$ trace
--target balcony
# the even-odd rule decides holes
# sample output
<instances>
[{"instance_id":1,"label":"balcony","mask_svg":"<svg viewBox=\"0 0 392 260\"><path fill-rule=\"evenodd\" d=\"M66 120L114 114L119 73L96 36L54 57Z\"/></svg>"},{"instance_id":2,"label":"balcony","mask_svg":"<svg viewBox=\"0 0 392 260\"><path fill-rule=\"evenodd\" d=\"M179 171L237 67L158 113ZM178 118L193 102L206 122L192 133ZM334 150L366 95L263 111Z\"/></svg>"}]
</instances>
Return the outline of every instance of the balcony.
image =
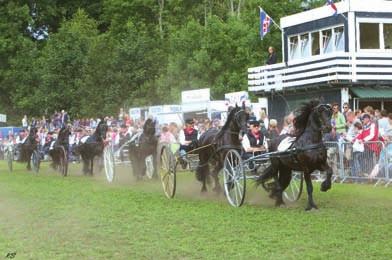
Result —
<instances>
[{"instance_id":1,"label":"balcony","mask_svg":"<svg viewBox=\"0 0 392 260\"><path fill-rule=\"evenodd\" d=\"M331 54L315 56L305 59L289 61L286 66L285 63L249 68L248 71L248 90L252 92L259 92L263 91L268 92L272 90L279 91L284 89L291 90L302 87L332 84L374 84L387 83L392 84L392 52L359 52L354 55L348 53L340 52Z\"/></svg>"}]
</instances>

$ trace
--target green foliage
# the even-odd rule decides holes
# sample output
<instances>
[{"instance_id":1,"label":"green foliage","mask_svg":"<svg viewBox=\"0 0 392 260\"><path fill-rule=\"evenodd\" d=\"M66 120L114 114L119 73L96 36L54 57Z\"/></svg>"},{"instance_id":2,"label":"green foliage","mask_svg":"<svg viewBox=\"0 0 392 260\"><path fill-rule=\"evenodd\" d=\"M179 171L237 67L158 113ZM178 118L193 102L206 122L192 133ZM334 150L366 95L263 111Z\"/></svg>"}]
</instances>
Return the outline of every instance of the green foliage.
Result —
<instances>
[{"instance_id":1,"label":"green foliage","mask_svg":"<svg viewBox=\"0 0 392 260\"><path fill-rule=\"evenodd\" d=\"M66 109L74 116L89 116L116 114L119 107L169 103L179 102L180 91L199 88L211 88L214 99L222 99L224 92L247 90L247 68L264 64L266 59L268 46L275 46L279 57L281 41L281 31L274 26L262 42L259 38L259 21L258 6L261 5L275 21L279 22L280 17L301 11L302 0L267 1L251 0L220 0L216 1L208 0L189 1L183 0L140 0L60 1L39 0L29 1L28 5L21 1L3 1L0 10L0 101L7 113L17 117L26 113L32 116L38 116L45 113L50 114L55 110ZM37 40L28 32L27 28L37 29L44 26L48 27L49 39L43 41ZM309 5L314 6L322 3L317 1L310 1Z\"/></svg>"}]
</instances>

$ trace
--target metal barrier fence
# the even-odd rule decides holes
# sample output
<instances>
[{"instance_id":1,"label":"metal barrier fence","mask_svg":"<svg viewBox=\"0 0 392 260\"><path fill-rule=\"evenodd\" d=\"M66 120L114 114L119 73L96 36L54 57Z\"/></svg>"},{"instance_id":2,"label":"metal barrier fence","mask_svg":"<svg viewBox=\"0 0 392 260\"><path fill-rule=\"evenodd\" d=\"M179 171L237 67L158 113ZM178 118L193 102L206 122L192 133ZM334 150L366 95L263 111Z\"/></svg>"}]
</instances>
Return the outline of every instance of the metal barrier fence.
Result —
<instances>
[{"instance_id":1,"label":"metal barrier fence","mask_svg":"<svg viewBox=\"0 0 392 260\"><path fill-rule=\"evenodd\" d=\"M361 146L354 145L350 142L324 142L327 148L328 162L333 172L334 179L343 182L375 182L375 185L383 184L386 186L392 185L392 143L384 143L380 141L374 142L366 142Z\"/></svg>"}]
</instances>

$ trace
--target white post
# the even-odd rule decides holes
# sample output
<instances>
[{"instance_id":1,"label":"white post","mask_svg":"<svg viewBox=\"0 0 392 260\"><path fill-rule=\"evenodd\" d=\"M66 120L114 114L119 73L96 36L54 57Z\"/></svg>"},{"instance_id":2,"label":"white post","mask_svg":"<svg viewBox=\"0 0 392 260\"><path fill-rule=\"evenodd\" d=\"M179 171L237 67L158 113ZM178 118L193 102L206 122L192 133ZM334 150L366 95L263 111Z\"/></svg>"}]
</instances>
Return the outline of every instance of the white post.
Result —
<instances>
[{"instance_id":1,"label":"white post","mask_svg":"<svg viewBox=\"0 0 392 260\"><path fill-rule=\"evenodd\" d=\"M349 54L351 61L352 78L352 82L356 82L357 80L356 59L356 46L357 40L359 40L359 33L357 36L356 34L355 13L349 9L348 14L348 32L349 50ZM357 38L358 35L358 39Z\"/></svg>"},{"instance_id":2,"label":"white post","mask_svg":"<svg viewBox=\"0 0 392 260\"><path fill-rule=\"evenodd\" d=\"M346 88L342 88L341 91L341 111L343 111L343 105L346 101L348 104L349 100L349 89L345 87Z\"/></svg>"}]
</instances>

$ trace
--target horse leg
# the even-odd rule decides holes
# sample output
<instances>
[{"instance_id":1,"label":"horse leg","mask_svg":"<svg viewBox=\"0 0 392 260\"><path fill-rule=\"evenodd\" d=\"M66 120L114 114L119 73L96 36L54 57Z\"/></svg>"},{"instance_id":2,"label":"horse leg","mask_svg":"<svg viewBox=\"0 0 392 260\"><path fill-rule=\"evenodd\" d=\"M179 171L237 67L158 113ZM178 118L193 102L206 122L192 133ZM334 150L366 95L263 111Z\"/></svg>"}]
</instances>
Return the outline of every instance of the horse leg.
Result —
<instances>
[{"instance_id":1,"label":"horse leg","mask_svg":"<svg viewBox=\"0 0 392 260\"><path fill-rule=\"evenodd\" d=\"M332 176L333 172L331 168L332 167L327 166L326 173L326 178L321 184L320 190L323 192L325 192L329 190L330 188L331 190L332 182Z\"/></svg>"},{"instance_id":2,"label":"horse leg","mask_svg":"<svg viewBox=\"0 0 392 260\"><path fill-rule=\"evenodd\" d=\"M132 161L132 166L133 174L136 179L137 180L141 180L141 176L140 172L141 170L141 166L140 168L141 163L138 158L134 158L134 161Z\"/></svg>"},{"instance_id":3,"label":"horse leg","mask_svg":"<svg viewBox=\"0 0 392 260\"><path fill-rule=\"evenodd\" d=\"M140 170L139 172L140 178L143 178L143 176L146 176L146 166L145 157L143 161L142 159L142 163L140 163Z\"/></svg>"},{"instance_id":4,"label":"horse leg","mask_svg":"<svg viewBox=\"0 0 392 260\"><path fill-rule=\"evenodd\" d=\"M275 180L276 184L276 186L275 191L270 195L273 195L276 199L275 205L277 206L281 206L285 204L283 200L283 193L284 191L288 186L291 180L291 169L282 165L281 166L279 169L279 175L278 180ZM275 176L274 179L276 179Z\"/></svg>"},{"instance_id":5,"label":"horse leg","mask_svg":"<svg viewBox=\"0 0 392 260\"><path fill-rule=\"evenodd\" d=\"M158 165L157 161L158 161L157 157L157 153L155 153L157 152L153 153L153 178L156 179L158 178Z\"/></svg>"},{"instance_id":6,"label":"horse leg","mask_svg":"<svg viewBox=\"0 0 392 260\"><path fill-rule=\"evenodd\" d=\"M27 164L26 169L29 171L31 171L31 158L32 154L28 153L26 154L30 156L27 156Z\"/></svg>"},{"instance_id":7,"label":"horse leg","mask_svg":"<svg viewBox=\"0 0 392 260\"><path fill-rule=\"evenodd\" d=\"M214 180L214 186L213 191L217 193L218 194L220 194L222 189L220 184L219 181L219 172L222 168L223 167L221 163L216 163L216 164L213 171L212 176Z\"/></svg>"},{"instance_id":8,"label":"horse leg","mask_svg":"<svg viewBox=\"0 0 392 260\"><path fill-rule=\"evenodd\" d=\"M202 185L201 192L203 193L207 191L207 187L206 183L207 177L209 173L209 167L207 163L202 163L204 162L200 161L199 164L196 169L196 179L202 183Z\"/></svg>"},{"instance_id":9,"label":"horse leg","mask_svg":"<svg viewBox=\"0 0 392 260\"><path fill-rule=\"evenodd\" d=\"M86 175L89 173L88 164L88 158L87 160L86 155L82 154L81 155L81 156L83 164L83 174Z\"/></svg>"},{"instance_id":10,"label":"horse leg","mask_svg":"<svg viewBox=\"0 0 392 260\"><path fill-rule=\"evenodd\" d=\"M307 192L308 196L308 204L305 210L310 210L314 208L314 209L318 209L318 208L314 202L313 197L313 187L310 173L309 172L305 172L304 174L304 178L306 183Z\"/></svg>"},{"instance_id":11,"label":"horse leg","mask_svg":"<svg viewBox=\"0 0 392 260\"><path fill-rule=\"evenodd\" d=\"M94 157L90 159L90 171L89 173L92 177L93 173L93 169Z\"/></svg>"}]
</instances>

